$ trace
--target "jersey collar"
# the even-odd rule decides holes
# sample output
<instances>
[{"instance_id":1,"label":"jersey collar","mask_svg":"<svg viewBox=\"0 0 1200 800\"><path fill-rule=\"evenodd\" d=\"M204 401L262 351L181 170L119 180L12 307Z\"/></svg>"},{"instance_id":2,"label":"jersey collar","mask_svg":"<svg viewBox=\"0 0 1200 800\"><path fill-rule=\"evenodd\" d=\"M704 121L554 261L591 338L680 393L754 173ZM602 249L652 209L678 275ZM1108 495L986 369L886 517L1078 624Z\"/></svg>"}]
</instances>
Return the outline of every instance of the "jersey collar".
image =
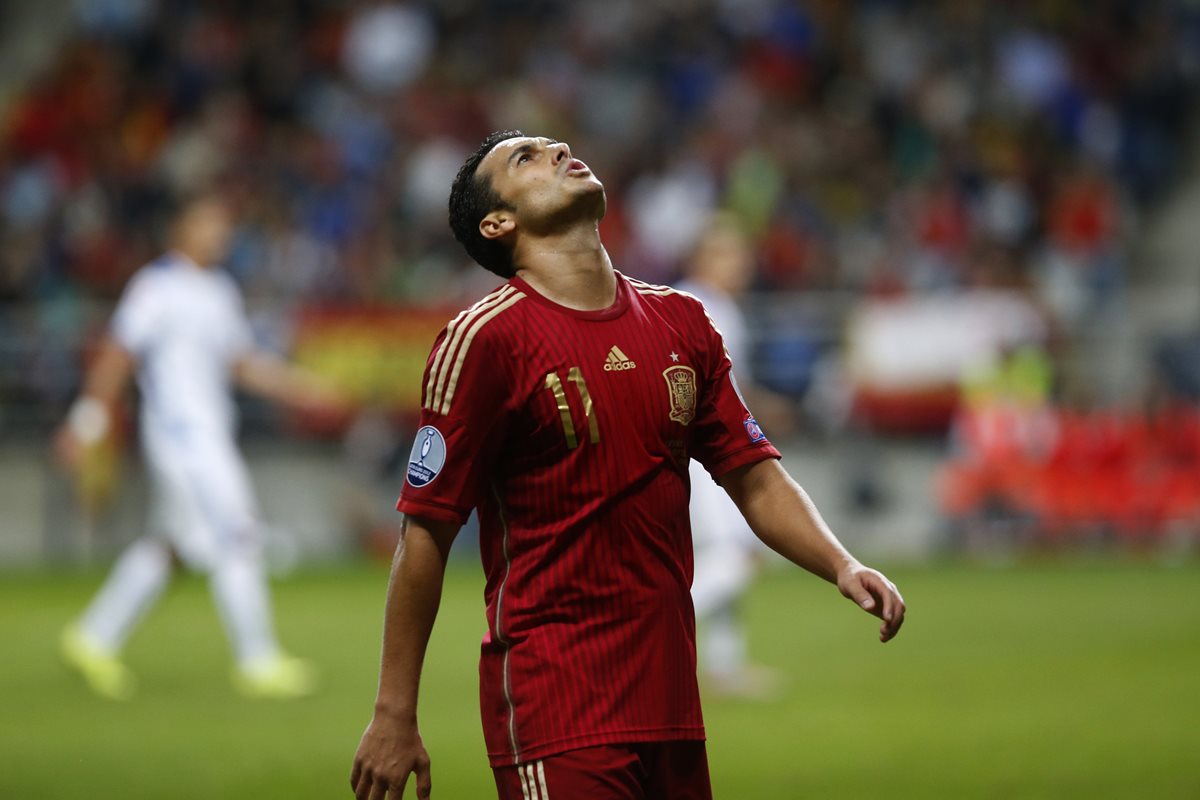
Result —
<instances>
[{"instance_id":1,"label":"jersey collar","mask_svg":"<svg viewBox=\"0 0 1200 800\"><path fill-rule=\"evenodd\" d=\"M521 291L530 299L560 313L580 319L591 321L602 321L614 319L622 315L630 305L630 290L628 282L620 272L614 270L616 277L616 297L612 305L607 308L598 310L578 310L564 306L549 299L540 294L524 280L516 276L510 279L509 284Z\"/></svg>"}]
</instances>

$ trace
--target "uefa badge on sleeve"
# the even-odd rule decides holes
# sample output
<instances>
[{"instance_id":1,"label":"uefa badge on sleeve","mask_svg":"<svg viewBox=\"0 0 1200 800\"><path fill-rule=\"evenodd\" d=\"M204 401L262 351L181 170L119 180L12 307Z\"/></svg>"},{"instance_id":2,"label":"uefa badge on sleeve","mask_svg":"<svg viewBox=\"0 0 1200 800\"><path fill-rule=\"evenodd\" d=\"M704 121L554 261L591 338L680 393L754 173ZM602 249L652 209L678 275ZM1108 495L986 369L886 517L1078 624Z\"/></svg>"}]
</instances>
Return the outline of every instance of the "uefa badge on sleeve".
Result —
<instances>
[{"instance_id":1,"label":"uefa badge on sleeve","mask_svg":"<svg viewBox=\"0 0 1200 800\"><path fill-rule=\"evenodd\" d=\"M749 438L752 443L758 443L766 440L765 434L753 416L747 416L743 424Z\"/></svg>"},{"instance_id":2,"label":"uefa badge on sleeve","mask_svg":"<svg viewBox=\"0 0 1200 800\"><path fill-rule=\"evenodd\" d=\"M425 487L435 479L444 466L446 454L446 445L442 434L433 426L425 426L418 430L410 456L407 471L407 482L415 488Z\"/></svg>"}]
</instances>

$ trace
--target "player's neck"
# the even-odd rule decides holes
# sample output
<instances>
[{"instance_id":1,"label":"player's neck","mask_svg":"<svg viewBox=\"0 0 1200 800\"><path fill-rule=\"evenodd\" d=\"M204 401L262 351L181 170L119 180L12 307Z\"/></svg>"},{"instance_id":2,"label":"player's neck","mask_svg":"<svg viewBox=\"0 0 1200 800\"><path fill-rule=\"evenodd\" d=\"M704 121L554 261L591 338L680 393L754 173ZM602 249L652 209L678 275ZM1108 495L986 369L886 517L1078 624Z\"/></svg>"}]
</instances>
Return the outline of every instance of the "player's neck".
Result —
<instances>
[{"instance_id":1,"label":"player's neck","mask_svg":"<svg viewBox=\"0 0 1200 800\"><path fill-rule=\"evenodd\" d=\"M169 250L177 258L198 269L207 270L212 266L211 263L206 263L206 261L196 257L194 253L189 251L187 248L176 245Z\"/></svg>"},{"instance_id":2,"label":"player's neck","mask_svg":"<svg viewBox=\"0 0 1200 800\"><path fill-rule=\"evenodd\" d=\"M617 283L611 260L599 239L598 226L594 223L590 226L523 242L515 260L518 265L517 274L541 295L554 302L569 308L582 311L602 310L611 307L616 300Z\"/></svg>"}]
</instances>

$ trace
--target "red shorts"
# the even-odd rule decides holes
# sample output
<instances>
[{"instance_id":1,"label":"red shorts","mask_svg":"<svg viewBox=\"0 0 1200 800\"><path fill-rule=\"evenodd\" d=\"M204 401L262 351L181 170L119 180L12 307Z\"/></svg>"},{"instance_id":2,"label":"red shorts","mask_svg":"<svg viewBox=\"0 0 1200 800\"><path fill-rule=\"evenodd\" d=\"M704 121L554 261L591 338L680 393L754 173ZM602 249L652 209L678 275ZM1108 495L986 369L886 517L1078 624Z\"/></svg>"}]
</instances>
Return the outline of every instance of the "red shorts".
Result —
<instances>
[{"instance_id":1,"label":"red shorts","mask_svg":"<svg viewBox=\"0 0 1200 800\"><path fill-rule=\"evenodd\" d=\"M499 800L665 800L711 800L712 796L704 741L696 740L607 745L572 750L520 765L493 768Z\"/></svg>"}]
</instances>

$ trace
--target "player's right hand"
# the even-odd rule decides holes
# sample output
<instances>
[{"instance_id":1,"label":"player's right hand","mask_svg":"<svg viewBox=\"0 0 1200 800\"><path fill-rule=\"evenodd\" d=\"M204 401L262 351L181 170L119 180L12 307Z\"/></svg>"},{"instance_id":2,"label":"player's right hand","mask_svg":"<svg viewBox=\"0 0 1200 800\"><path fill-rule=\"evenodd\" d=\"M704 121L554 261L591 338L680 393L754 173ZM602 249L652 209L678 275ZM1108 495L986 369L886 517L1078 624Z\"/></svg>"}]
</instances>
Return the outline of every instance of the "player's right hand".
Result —
<instances>
[{"instance_id":1,"label":"player's right hand","mask_svg":"<svg viewBox=\"0 0 1200 800\"><path fill-rule=\"evenodd\" d=\"M416 775L416 797L423 800L431 796L430 760L421 739L415 720L409 722L387 716L377 712L364 733L355 756L350 779L350 784L358 800L400 800L404 795L404 790L410 774Z\"/></svg>"},{"instance_id":2,"label":"player's right hand","mask_svg":"<svg viewBox=\"0 0 1200 800\"><path fill-rule=\"evenodd\" d=\"M71 472L77 470L82 460L85 446L76 435L69 424L62 424L53 436L53 449L55 458L59 465Z\"/></svg>"}]
</instances>

